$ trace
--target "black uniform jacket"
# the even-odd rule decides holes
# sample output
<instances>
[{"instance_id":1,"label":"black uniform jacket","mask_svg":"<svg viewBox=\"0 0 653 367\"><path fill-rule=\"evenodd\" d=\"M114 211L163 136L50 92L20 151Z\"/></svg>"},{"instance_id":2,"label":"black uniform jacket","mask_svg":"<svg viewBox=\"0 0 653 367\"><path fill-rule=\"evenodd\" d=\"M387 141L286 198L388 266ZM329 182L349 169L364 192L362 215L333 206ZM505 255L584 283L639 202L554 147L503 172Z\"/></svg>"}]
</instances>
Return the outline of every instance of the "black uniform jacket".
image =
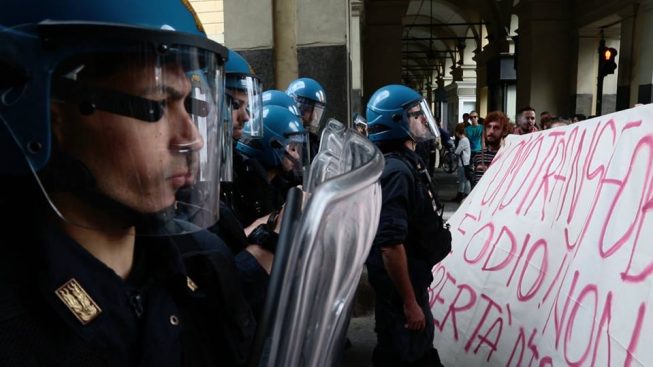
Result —
<instances>
[{"instance_id":1,"label":"black uniform jacket","mask_svg":"<svg viewBox=\"0 0 653 367\"><path fill-rule=\"evenodd\" d=\"M0 366L231 366L245 364L255 329L255 322L240 289L239 279L230 252L217 237L205 231L177 237L137 237L133 270L125 281L69 237L54 227L47 225L39 228L23 229L2 227L0 269Z\"/></svg>"},{"instance_id":2,"label":"black uniform jacket","mask_svg":"<svg viewBox=\"0 0 653 367\"><path fill-rule=\"evenodd\" d=\"M367 261L369 276L383 282L391 283L383 264L381 253L381 247L403 244L407 256L409 273L413 287L420 289L429 285L432 280L431 267L422 260L416 242L422 232L420 228L416 228L417 217L428 211L432 211L431 202L425 187L420 183L416 181L416 176L413 170L423 169L423 164L419 156L413 151L406 149L399 152L385 155L386 163L380 181L382 188L382 205L379 224L370 254ZM402 155L404 160L397 158L398 153Z\"/></svg>"}]
</instances>

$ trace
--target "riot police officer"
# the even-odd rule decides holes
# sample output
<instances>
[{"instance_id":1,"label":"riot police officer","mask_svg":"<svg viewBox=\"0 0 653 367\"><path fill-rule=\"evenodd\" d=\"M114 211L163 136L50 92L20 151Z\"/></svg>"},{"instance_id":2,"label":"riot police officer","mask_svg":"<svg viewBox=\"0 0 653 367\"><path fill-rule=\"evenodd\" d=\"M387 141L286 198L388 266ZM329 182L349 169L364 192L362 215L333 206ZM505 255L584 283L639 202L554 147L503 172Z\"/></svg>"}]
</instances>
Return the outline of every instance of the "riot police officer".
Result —
<instances>
[{"instance_id":1,"label":"riot police officer","mask_svg":"<svg viewBox=\"0 0 653 367\"><path fill-rule=\"evenodd\" d=\"M247 236L242 225L234 212L234 181L237 181L232 172L242 170L242 156L233 154L237 141L241 138L244 125L247 124L248 134L250 138L262 137L262 84L247 61L238 52L228 49L228 59L225 65L225 85L226 89L225 102L225 125L223 130L221 188L220 215L221 220L209 229L227 242L232 252L237 253L248 246Z\"/></svg>"},{"instance_id":2,"label":"riot police officer","mask_svg":"<svg viewBox=\"0 0 653 367\"><path fill-rule=\"evenodd\" d=\"M310 160L312 161L319 149L319 134L320 125L326 106L326 94L322 85L312 78L300 78L291 82L285 92L294 99L297 107L301 116L301 120L306 130L309 130L309 138Z\"/></svg>"},{"instance_id":3,"label":"riot police officer","mask_svg":"<svg viewBox=\"0 0 653 367\"><path fill-rule=\"evenodd\" d=\"M249 124L248 133L251 137L262 137L262 84L259 78L255 74L249 63L238 53L232 50L228 50L228 60L225 65L225 82L227 107L231 114L233 137L236 141L241 138L243 128L245 123Z\"/></svg>"},{"instance_id":4,"label":"riot police officer","mask_svg":"<svg viewBox=\"0 0 653 367\"><path fill-rule=\"evenodd\" d=\"M8 0L0 13L0 144L0 210L13 215L0 224L2 251L0 262L0 365L43 366L206 366L243 364L246 360L255 325L229 251L219 239L203 229L214 223L218 217L223 71L226 49L207 38L197 16L187 2L164 0L79 2L75 1Z\"/></svg>"},{"instance_id":5,"label":"riot police officer","mask_svg":"<svg viewBox=\"0 0 653 367\"><path fill-rule=\"evenodd\" d=\"M255 220L280 209L285 202L286 194L292 183L286 181L284 173L292 172L296 175L300 175L307 157L307 150L306 145L307 139L306 132L297 116L285 108L273 105L263 107L263 139L251 139L246 128L236 147L243 164L235 167L237 180L235 184L234 207L236 214L245 227L251 225Z\"/></svg>"},{"instance_id":6,"label":"riot police officer","mask_svg":"<svg viewBox=\"0 0 653 367\"><path fill-rule=\"evenodd\" d=\"M380 181L382 188L382 206L379 226L367 263L369 280L376 293L375 311L377 342L373 357L374 366L441 366L437 352L433 347L434 327L429 305L427 289L432 281L431 268L449 252L451 239L449 231L442 224L442 210L438 206L436 193L422 160L415 152L416 145L421 141L434 138L437 130L427 103L419 93L403 85L388 85L377 90L371 97L367 106L368 138L378 146L384 154L386 162Z\"/></svg>"}]
</instances>

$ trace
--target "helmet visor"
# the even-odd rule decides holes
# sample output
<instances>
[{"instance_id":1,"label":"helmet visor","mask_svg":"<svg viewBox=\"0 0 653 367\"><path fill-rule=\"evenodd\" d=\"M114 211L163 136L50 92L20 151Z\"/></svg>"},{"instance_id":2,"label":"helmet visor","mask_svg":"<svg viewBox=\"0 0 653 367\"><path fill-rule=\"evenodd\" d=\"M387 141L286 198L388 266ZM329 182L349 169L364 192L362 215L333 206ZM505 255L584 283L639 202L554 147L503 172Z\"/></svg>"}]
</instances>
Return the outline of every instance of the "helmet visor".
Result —
<instances>
[{"instance_id":1,"label":"helmet visor","mask_svg":"<svg viewBox=\"0 0 653 367\"><path fill-rule=\"evenodd\" d=\"M364 136L367 136L368 132L368 125L366 119L359 115L358 114L354 120L354 121L353 125L357 132Z\"/></svg>"},{"instance_id":2,"label":"helmet visor","mask_svg":"<svg viewBox=\"0 0 653 367\"><path fill-rule=\"evenodd\" d=\"M172 45L157 49L145 42L116 51L82 54L66 59L57 66L51 80L53 158L42 175L56 178L43 184L48 198L58 214L66 221L89 228L106 229L112 226L135 227L137 234L166 235L191 232L214 224L218 220L220 170L223 139L223 85L222 60L215 53L192 46ZM79 215L90 212L96 215Z\"/></svg>"},{"instance_id":3,"label":"helmet visor","mask_svg":"<svg viewBox=\"0 0 653 367\"><path fill-rule=\"evenodd\" d=\"M233 135L236 140L240 139L243 129L247 126L248 135L253 138L263 138L262 107L262 85L259 79L254 77L240 74L230 74L227 78L226 93L229 98L229 103L233 124Z\"/></svg>"},{"instance_id":4,"label":"helmet visor","mask_svg":"<svg viewBox=\"0 0 653 367\"><path fill-rule=\"evenodd\" d=\"M303 124L306 129L313 133L317 133L319 130L321 120L325 109L325 105L321 103L313 101L303 97L297 97L297 107L299 111L299 114Z\"/></svg>"},{"instance_id":5,"label":"helmet visor","mask_svg":"<svg viewBox=\"0 0 653 367\"><path fill-rule=\"evenodd\" d=\"M406 110L406 120L408 121L409 131L410 135L414 141L421 142L434 139L438 137L439 133L438 129L427 102L422 100L415 104L414 104Z\"/></svg>"},{"instance_id":6,"label":"helmet visor","mask_svg":"<svg viewBox=\"0 0 653 367\"><path fill-rule=\"evenodd\" d=\"M221 155L220 178L220 182L233 182L233 153L235 142L238 140L234 138L234 136L231 101L231 97L227 94L225 94L223 109L223 119L222 132L220 135L222 140L221 147L222 151Z\"/></svg>"},{"instance_id":7,"label":"helmet visor","mask_svg":"<svg viewBox=\"0 0 653 367\"><path fill-rule=\"evenodd\" d=\"M299 177L303 176L304 166L308 164L309 160L308 137L306 132L296 133L288 135L284 149L284 153L281 166L284 172L288 173L292 173L295 177Z\"/></svg>"}]
</instances>

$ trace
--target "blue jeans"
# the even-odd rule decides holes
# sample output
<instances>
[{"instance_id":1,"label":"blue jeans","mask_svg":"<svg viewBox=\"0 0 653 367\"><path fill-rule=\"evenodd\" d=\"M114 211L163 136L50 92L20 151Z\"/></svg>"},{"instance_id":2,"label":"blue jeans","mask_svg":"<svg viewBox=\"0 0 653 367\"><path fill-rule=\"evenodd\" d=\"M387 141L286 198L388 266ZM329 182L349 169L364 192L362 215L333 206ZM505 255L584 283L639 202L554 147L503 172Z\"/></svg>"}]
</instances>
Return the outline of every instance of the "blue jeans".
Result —
<instances>
[{"instance_id":1,"label":"blue jeans","mask_svg":"<svg viewBox=\"0 0 653 367\"><path fill-rule=\"evenodd\" d=\"M471 184L465 175L465 170L464 166L460 165L459 165L457 169L458 185L458 192L461 193L466 194L466 195L470 193L471 189Z\"/></svg>"}]
</instances>

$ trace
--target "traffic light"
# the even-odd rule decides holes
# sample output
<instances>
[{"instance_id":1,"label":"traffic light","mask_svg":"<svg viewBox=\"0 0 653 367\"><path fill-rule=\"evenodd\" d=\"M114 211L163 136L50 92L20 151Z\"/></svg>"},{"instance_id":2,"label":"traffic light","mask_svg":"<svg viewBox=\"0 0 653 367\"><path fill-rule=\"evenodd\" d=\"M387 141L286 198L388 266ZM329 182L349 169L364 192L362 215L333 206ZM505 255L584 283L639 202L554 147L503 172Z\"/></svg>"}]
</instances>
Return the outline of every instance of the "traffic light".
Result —
<instances>
[{"instance_id":1,"label":"traffic light","mask_svg":"<svg viewBox=\"0 0 653 367\"><path fill-rule=\"evenodd\" d=\"M613 74L617 67L617 63L615 62L615 58L617 54L617 50L614 48L602 47L600 51L599 60L599 77L605 77L606 75Z\"/></svg>"}]
</instances>

